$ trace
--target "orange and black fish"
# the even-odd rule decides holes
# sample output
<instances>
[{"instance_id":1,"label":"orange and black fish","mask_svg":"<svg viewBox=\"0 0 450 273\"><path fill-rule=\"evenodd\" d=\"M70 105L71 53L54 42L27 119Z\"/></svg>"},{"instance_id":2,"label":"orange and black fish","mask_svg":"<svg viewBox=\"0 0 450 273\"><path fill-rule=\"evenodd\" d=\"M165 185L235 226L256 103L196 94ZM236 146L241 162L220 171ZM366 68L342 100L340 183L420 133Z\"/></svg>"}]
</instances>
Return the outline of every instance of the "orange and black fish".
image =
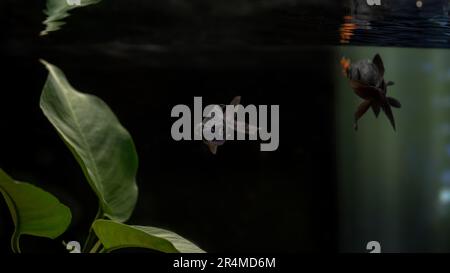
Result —
<instances>
[{"instance_id":1,"label":"orange and black fish","mask_svg":"<svg viewBox=\"0 0 450 273\"><path fill-rule=\"evenodd\" d=\"M379 54L376 54L372 60L363 60L353 63L349 60L345 58L342 58L341 63L346 77L350 80L350 84L356 95L365 100L359 105L355 113L354 126L356 131L358 128L358 121L367 111L371 107L376 117L378 117L381 108L385 113L395 131L396 129L395 121L391 107L401 108L401 105L399 101L391 97L387 97L387 87L395 84L391 81L386 82L384 78L385 68L382 60Z\"/></svg>"}]
</instances>

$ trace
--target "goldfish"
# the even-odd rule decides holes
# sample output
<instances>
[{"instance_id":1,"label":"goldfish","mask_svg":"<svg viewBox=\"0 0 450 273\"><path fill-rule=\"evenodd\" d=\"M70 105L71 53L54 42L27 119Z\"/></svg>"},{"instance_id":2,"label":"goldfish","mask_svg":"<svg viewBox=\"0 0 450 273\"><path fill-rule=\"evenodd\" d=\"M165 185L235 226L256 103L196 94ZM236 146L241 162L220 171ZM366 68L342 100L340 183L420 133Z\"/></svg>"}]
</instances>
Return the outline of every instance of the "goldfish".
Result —
<instances>
[{"instance_id":1,"label":"goldfish","mask_svg":"<svg viewBox=\"0 0 450 273\"><path fill-rule=\"evenodd\" d=\"M354 129L358 131L358 121L367 111L371 107L376 117L378 117L381 109L384 112L391 124L395 132L396 129L396 125L393 113L391 107L397 108L401 108L401 104L397 99L387 96L387 88L395 83L391 81L386 82L384 78L385 68L381 56L377 53L372 60L361 60L353 63L348 59L344 57L341 60L341 64L345 76L349 79L350 85L356 95L364 100L358 107L354 115Z\"/></svg>"}]
</instances>

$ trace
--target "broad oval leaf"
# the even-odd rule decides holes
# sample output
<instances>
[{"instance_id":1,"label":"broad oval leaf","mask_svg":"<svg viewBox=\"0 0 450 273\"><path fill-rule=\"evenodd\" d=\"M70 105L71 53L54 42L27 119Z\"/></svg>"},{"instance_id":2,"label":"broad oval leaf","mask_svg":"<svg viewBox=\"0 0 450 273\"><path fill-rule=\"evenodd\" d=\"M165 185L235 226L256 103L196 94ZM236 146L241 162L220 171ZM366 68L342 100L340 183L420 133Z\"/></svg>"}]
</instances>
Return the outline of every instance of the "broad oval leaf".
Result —
<instances>
[{"instance_id":1,"label":"broad oval leaf","mask_svg":"<svg viewBox=\"0 0 450 273\"><path fill-rule=\"evenodd\" d=\"M65 24L62 20L69 16L69 11L78 8L90 5L95 4L102 0L47 0L47 6L44 12L47 17L43 24L47 27L41 33L41 35L46 35L50 32L55 31L61 28L61 26Z\"/></svg>"},{"instance_id":2,"label":"broad oval leaf","mask_svg":"<svg viewBox=\"0 0 450 273\"><path fill-rule=\"evenodd\" d=\"M93 228L100 241L108 252L119 249L132 247L145 248L167 253L204 253L204 251L194 244L186 239L173 232L158 228L146 226L133 226L106 220L96 220L93 225Z\"/></svg>"},{"instance_id":3,"label":"broad oval leaf","mask_svg":"<svg viewBox=\"0 0 450 273\"><path fill-rule=\"evenodd\" d=\"M15 228L11 241L11 245L14 252L20 252L19 242L20 236L24 234L54 239L62 234L69 227L71 220L71 213L69 208L59 202L59 200L51 194L31 184L15 181L10 177L0 168L0 192L3 196L11 214Z\"/></svg>"},{"instance_id":4,"label":"broad oval leaf","mask_svg":"<svg viewBox=\"0 0 450 273\"><path fill-rule=\"evenodd\" d=\"M57 67L46 62L42 61L50 72L42 92L40 103L41 109L72 152L80 165L87 179L100 201L101 217L105 216L116 221L123 222L130 217L137 200L138 191L135 179L138 164L138 160L133 141L129 133L120 123L108 106L100 99L92 95L84 94L77 91L70 85L62 71Z\"/></svg>"}]
</instances>

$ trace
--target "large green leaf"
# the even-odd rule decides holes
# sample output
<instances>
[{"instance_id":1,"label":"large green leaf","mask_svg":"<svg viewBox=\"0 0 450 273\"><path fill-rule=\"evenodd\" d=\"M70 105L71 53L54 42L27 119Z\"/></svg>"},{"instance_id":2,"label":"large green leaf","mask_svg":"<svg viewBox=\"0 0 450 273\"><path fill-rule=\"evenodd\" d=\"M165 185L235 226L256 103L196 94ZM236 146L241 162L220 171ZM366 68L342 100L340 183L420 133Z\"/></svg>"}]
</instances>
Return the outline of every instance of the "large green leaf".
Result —
<instances>
[{"instance_id":1,"label":"large green leaf","mask_svg":"<svg viewBox=\"0 0 450 273\"><path fill-rule=\"evenodd\" d=\"M120 123L108 106L100 99L94 96L78 92L70 85L62 71L57 67L46 62L42 61L50 72L42 92L40 104L42 110L74 155L81 167L87 179L100 201L101 217L105 216L120 222L126 221L130 216L136 203L138 191L135 179L138 164L138 160L133 141L129 133Z\"/></svg>"},{"instance_id":2,"label":"large green leaf","mask_svg":"<svg viewBox=\"0 0 450 273\"><path fill-rule=\"evenodd\" d=\"M192 243L173 232L158 228L146 226L132 226L107 220L98 220L93 223L93 228L100 241L108 252L119 249L131 247L145 248L167 253L204 253L204 251Z\"/></svg>"},{"instance_id":3,"label":"large green leaf","mask_svg":"<svg viewBox=\"0 0 450 273\"><path fill-rule=\"evenodd\" d=\"M47 0L47 6L44 12L47 16L46 20L42 23L47 27L41 33L41 35L47 35L50 31L55 31L61 28L61 26L66 23L62 20L69 16L69 11L78 8L90 5L95 4L102 0L79 0L81 5L76 5L74 1L72 5L70 4L72 0Z\"/></svg>"},{"instance_id":4,"label":"large green leaf","mask_svg":"<svg viewBox=\"0 0 450 273\"><path fill-rule=\"evenodd\" d=\"M0 192L5 199L7 205L12 216L15 228L11 241L13 251L20 252L19 241L20 236L24 234L54 239L62 234L68 227L71 221L71 213L69 208L59 202L53 195L31 184L19 182L15 181L10 177L0 168Z\"/></svg>"}]
</instances>

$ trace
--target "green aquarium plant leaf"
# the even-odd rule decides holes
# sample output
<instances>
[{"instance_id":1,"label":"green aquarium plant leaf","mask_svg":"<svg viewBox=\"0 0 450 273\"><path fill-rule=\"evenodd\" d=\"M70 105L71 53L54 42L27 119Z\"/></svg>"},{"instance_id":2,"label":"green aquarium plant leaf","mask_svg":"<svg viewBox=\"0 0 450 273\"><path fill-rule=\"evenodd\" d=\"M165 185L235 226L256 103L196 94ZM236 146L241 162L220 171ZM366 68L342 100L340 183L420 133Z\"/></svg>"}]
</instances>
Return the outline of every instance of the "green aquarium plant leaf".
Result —
<instances>
[{"instance_id":1,"label":"green aquarium plant leaf","mask_svg":"<svg viewBox=\"0 0 450 273\"><path fill-rule=\"evenodd\" d=\"M133 247L150 249L166 253L204 253L204 251L194 244L186 239L173 232L158 228L146 226L135 226L123 224L108 220L96 220L93 225L93 228L96 234L106 251L109 252L119 249Z\"/></svg>"},{"instance_id":2,"label":"green aquarium plant leaf","mask_svg":"<svg viewBox=\"0 0 450 273\"><path fill-rule=\"evenodd\" d=\"M47 17L43 23L45 26L45 30L41 31L41 36L46 35L50 32L55 31L61 28L64 24L66 23L62 20L69 16L69 11L78 8L87 6L98 3L102 0L47 0L47 6L44 12Z\"/></svg>"},{"instance_id":3,"label":"green aquarium plant leaf","mask_svg":"<svg viewBox=\"0 0 450 273\"><path fill-rule=\"evenodd\" d=\"M135 179L138 165L138 158L132 138L107 105L100 99L95 96L78 92L70 85L63 72L55 66L46 62L42 61L48 70L49 74L41 95L40 106L46 116L74 155L81 167L91 187L99 199L100 211L98 218L108 217L119 222L124 222L129 218L135 206L137 200L138 190Z\"/></svg>"},{"instance_id":4,"label":"green aquarium plant leaf","mask_svg":"<svg viewBox=\"0 0 450 273\"><path fill-rule=\"evenodd\" d=\"M53 239L61 235L67 229L71 222L71 213L69 208L59 202L59 200L51 194L29 183L17 182L10 177L0 168L0 192L4 198L11 214L15 228L14 234L11 239L11 247L14 252L20 252L19 240L21 235L30 235L49 238Z\"/></svg>"}]
</instances>

